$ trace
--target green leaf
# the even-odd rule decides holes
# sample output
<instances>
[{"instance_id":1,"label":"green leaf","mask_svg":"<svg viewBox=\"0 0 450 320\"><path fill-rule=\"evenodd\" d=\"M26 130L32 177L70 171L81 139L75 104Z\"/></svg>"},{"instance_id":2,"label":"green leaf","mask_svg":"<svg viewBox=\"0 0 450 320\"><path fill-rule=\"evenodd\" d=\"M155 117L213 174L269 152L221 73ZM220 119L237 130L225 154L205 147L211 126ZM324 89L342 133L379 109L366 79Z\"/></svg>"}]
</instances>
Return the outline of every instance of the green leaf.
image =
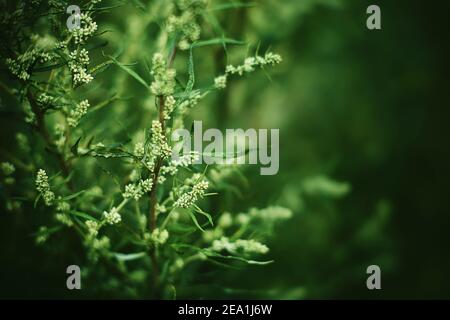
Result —
<instances>
[{"instance_id":1,"label":"green leaf","mask_svg":"<svg viewBox=\"0 0 450 320\"><path fill-rule=\"evenodd\" d=\"M200 225L198 222L197 218L196 218L194 213L193 212L189 210L188 213L191 218L196 226L197 226L197 228L203 232L205 232L205 231Z\"/></svg>"},{"instance_id":2,"label":"green leaf","mask_svg":"<svg viewBox=\"0 0 450 320\"><path fill-rule=\"evenodd\" d=\"M74 156L78 156L78 146L82 138L83 137L79 137L75 144L70 148L71 151Z\"/></svg>"},{"instance_id":3,"label":"green leaf","mask_svg":"<svg viewBox=\"0 0 450 320\"><path fill-rule=\"evenodd\" d=\"M113 61L109 60L97 65L89 70L90 73L94 75L97 75L106 70L110 65L114 63Z\"/></svg>"},{"instance_id":4,"label":"green leaf","mask_svg":"<svg viewBox=\"0 0 450 320\"><path fill-rule=\"evenodd\" d=\"M134 158L133 154L125 150L120 146L110 145L112 146L101 147L97 147L93 149L90 150L82 155L83 156L101 157L104 158Z\"/></svg>"},{"instance_id":5,"label":"green leaf","mask_svg":"<svg viewBox=\"0 0 450 320\"><path fill-rule=\"evenodd\" d=\"M110 56L108 56L115 64L125 71L140 83L148 89L149 87L149 86L144 79L140 76L133 70L127 66L117 61L114 57Z\"/></svg>"},{"instance_id":6,"label":"green leaf","mask_svg":"<svg viewBox=\"0 0 450 320\"><path fill-rule=\"evenodd\" d=\"M67 201L75 198L79 196L85 192L87 190L82 190L78 192L68 196L62 198L63 201Z\"/></svg>"},{"instance_id":7,"label":"green leaf","mask_svg":"<svg viewBox=\"0 0 450 320\"><path fill-rule=\"evenodd\" d=\"M188 69L189 78L188 82L186 86L185 93L186 95L193 90L193 89L195 82L194 62L193 57L193 50L191 46L189 58Z\"/></svg>"},{"instance_id":8,"label":"green leaf","mask_svg":"<svg viewBox=\"0 0 450 320\"><path fill-rule=\"evenodd\" d=\"M196 42L192 44L191 48L204 47L204 46L217 45L224 45L228 44L237 45L243 45L246 43L244 42L229 38L222 37L220 38L214 38L209 40L199 41Z\"/></svg>"},{"instance_id":9,"label":"green leaf","mask_svg":"<svg viewBox=\"0 0 450 320\"><path fill-rule=\"evenodd\" d=\"M246 259L241 257L235 256L229 255L231 256L226 256L219 254L215 253L213 256L219 257L225 259L235 260L239 261L244 262L251 265L266 265L270 264L274 262L274 260L262 261L258 261Z\"/></svg>"},{"instance_id":10,"label":"green leaf","mask_svg":"<svg viewBox=\"0 0 450 320\"><path fill-rule=\"evenodd\" d=\"M34 208L36 208L39 201L41 197L41 194L39 193L34 202Z\"/></svg>"},{"instance_id":11,"label":"green leaf","mask_svg":"<svg viewBox=\"0 0 450 320\"><path fill-rule=\"evenodd\" d=\"M88 220L98 221L99 220L86 213L78 211L70 211L69 213L75 216L77 216L85 219Z\"/></svg>"},{"instance_id":12,"label":"green leaf","mask_svg":"<svg viewBox=\"0 0 450 320\"><path fill-rule=\"evenodd\" d=\"M33 69L33 72L44 72L59 68L65 65L67 63L58 63L56 64L47 66L37 67Z\"/></svg>"},{"instance_id":13,"label":"green leaf","mask_svg":"<svg viewBox=\"0 0 450 320\"><path fill-rule=\"evenodd\" d=\"M223 255L210 249L205 249L197 247L192 245L184 244L172 244L172 247L176 250L184 248L192 249L192 250L200 252L204 254L208 257L212 257L225 259L230 260L235 260L247 263L247 264L256 265L266 265L274 262L273 260L265 261L259 261L251 260L241 257L230 255Z\"/></svg>"},{"instance_id":14,"label":"green leaf","mask_svg":"<svg viewBox=\"0 0 450 320\"><path fill-rule=\"evenodd\" d=\"M210 222L211 226L214 226L212 218L210 214L203 211L201 208L194 204L194 206L196 210L196 212L197 212L205 216L205 218L206 216L209 222Z\"/></svg>"},{"instance_id":15,"label":"green leaf","mask_svg":"<svg viewBox=\"0 0 450 320\"><path fill-rule=\"evenodd\" d=\"M148 254L145 252L143 252L126 254L115 252L113 254L115 258L119 261L130 261L142 258L146 256Z\"/></svg>"}]
</instances>

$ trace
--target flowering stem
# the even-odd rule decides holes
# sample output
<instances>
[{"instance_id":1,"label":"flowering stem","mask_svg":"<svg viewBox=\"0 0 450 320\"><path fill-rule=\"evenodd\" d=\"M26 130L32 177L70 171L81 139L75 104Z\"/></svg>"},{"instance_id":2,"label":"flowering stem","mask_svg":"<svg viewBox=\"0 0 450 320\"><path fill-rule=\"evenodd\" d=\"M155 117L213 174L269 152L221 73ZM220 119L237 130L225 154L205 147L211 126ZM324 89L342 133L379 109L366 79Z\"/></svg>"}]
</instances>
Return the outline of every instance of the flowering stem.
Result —
<instances>
[{"instance_id":1,"label":"flowering stem","mask_svg":"<svg viewBox=\"0 0 450 320\"><path fill-rule=\"evenodd\" d=\"M149 221L149 225L150 233L156 229L156 215L157 193L158 178L163 161L163 159L160 155L157 160L154 171L153 182L152 188L150 192L150 204ZM159 121L161 125L162 133L165 134L165 122L164 117L165 97L162 95L158 97L159 101ZM151 257L153 273L155 288L158 283L158 268L156 256L156 248L154 248L151 253ZM168 69L172 67L176 54L176 46L174 46L168 58L168 64L167 62Z\"/></svg>"}]
</instances>

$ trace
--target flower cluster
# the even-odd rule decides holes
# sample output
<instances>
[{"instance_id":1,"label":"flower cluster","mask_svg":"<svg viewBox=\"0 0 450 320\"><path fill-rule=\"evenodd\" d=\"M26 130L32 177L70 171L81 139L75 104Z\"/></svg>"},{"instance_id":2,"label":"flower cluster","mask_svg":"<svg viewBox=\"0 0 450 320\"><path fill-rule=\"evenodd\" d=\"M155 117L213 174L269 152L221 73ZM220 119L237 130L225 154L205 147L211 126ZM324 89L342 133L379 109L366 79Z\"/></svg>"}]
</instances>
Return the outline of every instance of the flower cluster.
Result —
<instances>
[{"instance_id":1,"label":"flower cluster","mask_svg":"<svg viewBox=\"0 0 450 320\"><path fill-rule=\"evenodd\" d=\"M198 153L194 152L190 154L184 155L172 160L166 165L161 168L159 177L158 178L158 183L164 183L166 179L166 175L174 176L178 171L179 166L180 167L187 167L199 159Z\"/></svg>"},{"instance_id":2,"label":"flower cluster","mask_svg":"<svg viewBox=\"0 0 450 320\"><path fill-rule=\"evenodd\" d=\"M88 52L85 48L78 51L74 51L69 54L69 58L68 67L72 74L73 84L75 86L86 84L92 81L93 79L92 75L88 73L87 66L89 63L89 59Z\"/></svg>"},{"instance_id":3,"label":"flower cluster","mask_svg":"<svg viewBox=\"0 0 450 320\"><path fill-rule=\"evenodd\" d=\"M84 13L83 12L80 16L80 28L76 28L70 31L75 43L76 44L80 44L85 43L87 39L88 39L95 33L97 29L97 25L90 16Z\"/></svg>"},{"instance_id":4,"label":"flower cluster","mask_svg":"<svg viewBox=\"0 0 450 320\"><path fill-rule=\"evenodd\" d=\"M86 228L87 226L88 233L89 235L94 237L97 235L100 228L100 224L97 222L93 220L88 220L85 222Z\"/></svg>"},{"instance_id":5,"label":"flower cluster","mask_svg":"<svg viewBox=\"0 0 450 320\"><path fill-rule=\"evenodd\" d=\"M157 158L160 157L164 158L169 157L171 153L171 149L167 142L162 130L162 127L160 122L155 119L152 123L151 134L150 155L149 159L146 164L149 169L153 170L154 165Z\"/></svg>"},{"instance_id":6,"label":"flower cluster","mask_svg":"<svg viewBox=\"0 0 450 320\"><path fill-rule=\"evenodd\" d=\"M139 158L142 158L145 154L145 148L144 143L140 142L139 142L135 144L134 149L134 155Z\"/></svg>"},{"instance_id":7,"label":"flower cluster","mask_svg":"<svg viewBox=\"0 0 450 320\"><path fill-rule=\"evenodd\" d=\"M16 140L17 144L20 149L21 150L26 153L30 151L30 146L28 138L26 135L20 132L19 131L16 135Z\"/></svg>"},{"instance_id":8,"label":"flower cluster","mask_svg":"<svg viewBox=\"0 0 450 320\"><path fill-rule=\"evenodd\" d=\"M77 104L75 108L70 111L69 116L67 119L68 124L72 127L76 127L78 124L80 120L87 112L88 108L90 105L88 101L89 100L84 100Z\"/></svg>"},{"instance_id":9,"label":"flower cluster","mask_svg":"<svg viewBox=\"0 0 450 320\"><path fill-rule=\"evenodd\" d=\"M333 198L339 198L345 195L350 192L350 186L348 183L344 182L335 181L326 176L322 175L318 175L304 180L302 187L305 193L309 195L320 195L327 196Z\"/></svg>"},{"instance_id":10,"label":"flower cluster","mask_svg":"<svg viewBox=\"0 0 450 320\"><path fill-rule=\"evenodd\" d=\"M164 120L170 120L170 116L174 109L176 104L176 101L174 97L172 96L168 96L165 100L164 116Z\"/></svg>"},{"instance_id":11,"label":"flower cluster","mask_svg":"<svg viewBox=\"0 0 450 320\"><path fill-rule=\"evenodd\" d=\"M117 208L115 207L114 207L109 211L105 211L103 212L103 216L105 220L106 223L109 224L113 225L118 223L121 222L121 216Z\"/></svg>"},{"instance_id":12,"label":"flower cluster","mask_svg":"<svg viewBox=\"0 0 450 320\"><path fill-rule=\"evenodd\" d=\"M144 193L142 189L141 185L129 184L125 186L125 192L122 194L124 198L133 198L137 201L142 197Z\"/></svg>"},{"instance_id":13,"label":"flower cluster","mask_svg":"<svg viewBox=\"0 0 450 320\"><path fill-rule=\"evenodd\" d=\"M73 226L73 222L67 214L63 213L58 213L55 215L55 219L62 224L67 226L69 227Z\"/></svg>"},{"instance_id":14,"label":"flower cluster","mask_svg":"<svg viewBox=\"0 0 450 320\"><path fill-rule=\"evenodd\" d=\"M155 242L156 244L160 245L164 244L167 240L169 236L169 234L167 230L160 230L159 228L155 228L151 234L151 240Z\"/></svg>"},{"instance_id":15,"label":"flower cluster","mask_svg":"<svg viewBox=\"0 0 450 320\"><path fill-rule=\"evenodd\" d=\"M248 213L248 215L250 218L263 220L269 222L273 222L277 221L290 219L292 216L292 211L289 209L283 207L277 206L270 206L268 207L263 209L251 208ZM240 220L246 220L241 217Z\"/></svg>"},{"instance_id":16,"label":"flower cluster","mask_svg":"<svg viewBox=\"0 0 450 320\"><path fill-rule=\"evenodd\" d=\"M176 73L175 69L167 68L167 64L162 54L157 52L153 57L152 62L152 68L151 73L154 78L150 88L152 93L156 96L169 96L173 94L175 86L175 79Z\"/></svg>"},{"instance_id":17,"label":"flower cluster","mask_svg":"<svg viewBox=\"0 0 450 320\"><path fill-rule=\"evenodd\" d=\"M194 163L199 159L199 155L198 152L194 151L189 154L185 154L175 159L172 159L171 161L171 165L175 167L186 167Z\"/></svg>"},{"instance_id":18,"label":"flower cluster","mask_svg":"<svg viewBox=\"0 0 450 320\"><path fill-rule=\"evenodd\" d=\"M207 95L207 93L208 92L202 93L198 90L194 90L179 104L180 113L183 113L197 105L199 101Z\"/></svg>"},{"instance_id":19,"label":"flower cluster","mask_svg":"<svg viewBox=\"0 0 450 320\"><path fill-rule=\"evenodd\" d=\"M8 162L4 162L0 164L0 167L4 174L5 175L10 175L14 173L15 172L15 168L14 165Z\"/></svg>"},{"instance_id":20,"label":"flower cluster","mask_svg":"<svg viewBox=\"0 0 450 320\"><path fill-rule=\"evenodd\" d=\"M70 211L71 206L70 205L68 202L64 201L61 200L61 197L58 198L58 203L56 207L56 210L59 212L66 212Z\"/></svg>"},{"instance_id":21,"label":"flower cluster","mask_svg":"<svg viewBox=\"0 0 450 320\"><path fill-rule=\"evenodd\" d=\"M257 241L252 239L248 240L239 239L232 243L227 237L223 237L218 240L214 240L212 246L212 250L220 252L222 251L226 251L232 254L240 253L247 254L265 254L270 250L267 246Z\"/></svg>"},{"instance_id":22,"label":"flower cluster","mask_svg":"<svg viewBox=\"0 0 450 320\"><path fill-rule=\"evenodd\" d=\"M121 195L126 199L132 198L137 201L143 196L145 192L150 192L152 188L153 184L153 182L151 178L147 178L149 179L141 180L136 184L131 183L125 186L125 192Z\"/></svg>"},{"instance_id":23,"label":"flower cluster","mask_svg":"<svg viewBox=\"0 0 450 320\"><path fill-rule=\"evenodd\" d=\"M15 183L15 181L14 177L10 176L15 172L15 168L14 165L8 162L4 162L0 164L0 168L5 176L3 182L7 185L11 185Z\"/></svg>"},{"instance_id":24,"label":"flower cluster","mask_svg":"<svg viewBox=\"0 0 450 320\"><path fill-rule=\"evenodd\" d=\"M188 208L192 206L199 198L203 197L204 193L208 189L209 185L208 181L200 177L196 179L192 188L193 189L188 192L184 193L175 201L174 206L175 207Z\"/></svg>"},{"instance_id":25,"label":"flower cluster","mask_svg":"<svg viewBox=\"0 0 450 320\"><path fill-rule=\"evenodd\" d=\"M46 93L42 93L38 96L37 101L43 109L44 108L51 108L55 106L57 99L54 97Z\"/></svg>"},{"instance_id":26,"label":"flower cluster","mask_svg":"<svg viewBox=\"0 0 450 320\"><path fill-rule=\"evenodd\" d=\"M54 202L55 198L55 194L51 191L50 186L48 181L48 177L45 171L46 170L40 169L37 174L36 181L36 188L43 198L46 205L49 206Z\"/></svg>"},{"instance_id":27,"label":"flower cluster","mask_svg":"<svg viewBox=\"0 0 450 320\"><path fill-rule=\"evenodd\" d=\"M231 75L237 74L241 76L245 73L250 73L256 70L257 67L263 68L266 66L273 66L282 62L282 59L280 55L271 52L267 52L263 57L258 55L251 57L246 58L243 64L238 66L227 65L225 74L215 78L214 85L216 89L222 89L226 88L227 80L228 76Z\"/></svg>"},{"instance_id":28,"label":"flower cluster","mask_svg":"<svg viewBox=\"0 0 450 320\"><path fill-rule=\"evenodd\" d=\"M178 7L181 12L180 16L172 15L168 18L166 25L166 29L169 34L179 34L180 38L178 43L178 47L182 50L187 50L193 42L199 39L201 31L200 27L197 21L197 17L199 16L201 12L206 6L208 1L206 0L178 0L177 3Z\"/></svg>"},{"instance_id":29,"label":"flower cluster","mask_svg":"<svg viewBox=\"0 0 450 320\"><path fill-rule=\"evenodd\" d=\"M220 89L225 89L227 85L227 77L226 75L222 75L215 78L214 83L215 88Z\"/></svg>"},{"instance_id":30,"label":"flower cluster","mask_svg":"<svg viewBox=\"0 0 450 320\"><path fill-rule=\"evenodd\" d=\"M28 80L30 77L31 68L38 62L44 63L50 60L52 57L51 55L41 50L35 48L35 49L30 50L19 56L15 59L9 59L11 58L6 59L6 63L8 67L12 74L22 80Z\"/></svg>"},{"instance_id":31,"label":"flower cluster","mask_svg":"<svg viewBox=\"0 0 450 320\"><path fill-rule=\"evenodd\" d=\"M35 240L37 244L42 244L46 242L49 236L48 228L44 226L41 226L38 231Z\"/></svg>"},{"instance_id":32,"label":"flower cluster","mask_svg":"<svg viewBox=\"0 0 450 320\"><path fill-rule=\"evenodd\" d=\"M98 259L100 254L104 253L105 252L109 249L111 245L110 240L107 236L102 236L101 238L89 237L86 238L86 240L85 244L88 248L88 257L92 262L96 262Z\"/></svg>"},{"instance_id":33,"label":"flower cluster","mask_svg":"<svg viewBox=\"0 0 450 320\"><path fill-rule=\"evenodd\" d=\"M30 101L24 101L24 102L22 105L25 116L24 121L27 123L32 124L36 124L36 115L33 111L29 102Z\"/></svg>"},{"instance_id":34,"label":"flower cluster","mask_svg":"<svg viewBox=\"0 0 450 320\"><path fill-rule=\"evenodd\" d=\"M59 123L57 123L54 128L55 140L54 142L59 151L62 151L64 147L66 140L65 129L66 129L64 125Z\"/></svg>"}]
</instances>

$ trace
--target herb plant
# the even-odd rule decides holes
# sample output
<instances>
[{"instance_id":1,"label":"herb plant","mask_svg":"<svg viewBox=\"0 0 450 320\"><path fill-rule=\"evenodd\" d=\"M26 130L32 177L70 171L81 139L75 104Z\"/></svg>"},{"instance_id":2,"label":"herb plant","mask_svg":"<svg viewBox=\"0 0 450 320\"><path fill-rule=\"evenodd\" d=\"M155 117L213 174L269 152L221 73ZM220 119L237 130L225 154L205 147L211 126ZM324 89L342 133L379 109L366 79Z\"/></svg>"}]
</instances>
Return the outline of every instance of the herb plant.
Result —
<instances>
[{"instance_id":1,"label":"herb plant","mask_svg":"<svg viewBox=\"0 0 450 320\"><path fill-rule=\"evenodd\" d=\"M132 5L119 2L95 0L78 2L33 0L29 1L1 1L2 57L2 91L8 104L8 111L25 122L14 134L13 151L2 150L1 178L3 203L6 209L26 215L35 227L34 239L39 246L56 248L57 254L66 253L68 263L80 265L83 275L83 289L113 296L136 297L176 298L179 287L187 293L198 275L212 267L243 267L248 264L271 264L269 249L264 242L272 233L277 223L291 217L291 210L275 205L264 208L249 207L245 212L234 212L220 204L222 197L239 201L238 186L229 181L245 179L242 168L235 164L208 166L196 163L200 155L193 152L175 160L170 155L177 142L171 139L172 131L181 128L190 128L195 108L208 109L213 102L207 97L229 88L228 84L251 73L277 65L283 60L279 55L231 38L220 24L220 13L249 6L246 2L191 0L130 1L142 16L140 21L127 21L127 47L110 47L108 43L120 34L115 27L97 21ZM215 59L208 48L217 48L220 69L202 68L202 75L197 74L194 62ZM65 22L69 17L66 10L69 5L78 5L81 11L79 28L69 30ZM139 86L138 97L126 93L130 80ZM130 61L142 47L141 62ZM246 48L246 55L238 50L228 55L229 50L236 47ZM71 255L67 252L74 248L80 248Z\"/></svg>"}]
</instances>

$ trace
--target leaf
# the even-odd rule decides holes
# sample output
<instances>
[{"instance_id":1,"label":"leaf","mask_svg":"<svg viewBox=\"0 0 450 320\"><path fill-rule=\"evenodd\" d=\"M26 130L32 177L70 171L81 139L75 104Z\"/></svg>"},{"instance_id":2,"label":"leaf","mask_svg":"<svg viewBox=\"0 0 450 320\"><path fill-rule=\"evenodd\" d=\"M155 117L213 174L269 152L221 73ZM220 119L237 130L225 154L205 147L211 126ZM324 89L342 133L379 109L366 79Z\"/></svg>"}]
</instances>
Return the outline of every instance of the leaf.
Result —
<instances>
[{"instance_id":1,"label":"leaf","mask_svg":"<svg viewBox=\"0 0 450 320\"><path fill-rule=\"evenodd\" d=\"M62 198L61 200L66 201L73 199L84 193L87 190L82 190L78 192L68 196Z\"/></svg>"},{"instance_id":2,"label":"leaf","mask_svg":"<svg viewBox=\"0 0 450 320\"><path fill-rule=\"evenodd\" d=\"M78 156L78 146L82 138L83 137L79 137L75 144L70 148L71 151L74 156Z\"/></svg>"},{"instance_id":3,"label":"leaf","mask_svg":"<svg viewBox=\"0 0 450 320\"><path fill-rule=\"evenodd\" d=\"M211 226L214 226L212 218L210 214L205 212L199 207L195 204L194 205L194 206L196 210L196 212L197 212L205 216L205 218L206 216L209 222L210 222Z\"/></svg>"},{"instance_id":4,"label":"leaf","mask_svg":"<svg viewBox=\"0 0 450 320\"><path fill-rule=\"evenodd\" d=\"M119 146L114 145L103 147L97 147L93 149L90 150L82 155L83 156L101 157L106 158L134 158L133 154L125 150L121 147L120 143Z\"/></svg>"},{"instance_id":5,"label":"leaf","mask_svg":"<svg viewBox=\"0 0 450 320\"><path fill-rule=\"evenodd\" d=\"M67 63L57 63L57 64L46 66L41 67L37 67L33 69L33 72L44 72L59 68L65 65Z\"/></svg>"},{"instance_id":6,"label":"leaf","mask_svg":"<svg viewBox=\"0 0 450 320\"><path fill-rule=\"evenodd\" d=\"M115 252L113 252L114 257L119 261L130 261L142 258L146 256L147 254L146 252L142 252L126 254Z\"/></svg>"},{"instance_id":7,"label":"leaf","mask_svg":"<svg viewBox=\"0 0 450 320\"><path fill-rule=\"evenodd\" d=\"M251 260L236 256L231 256L233 255L227 256L216 253L215 252L213 256L219 257L225 259L237 260L238 261L244 262L251 265L266 265L270 264L274 262L274 260L263 261L259 261Z\"/></svg>"},{"instance_id":8,"label":"leaf","mask_svg":"<svg viewBox=\"0 0 450 320\"><path fill-rule=\"evenodd\" d=\"M86 49L90 51L100 48L105 47L107 46L109 42L106 40L104 40L96 43L88 44L86 47ZM106 30L101 33L97 34L97 36L102 34L108 32L108 30Z\"/></svg>"},{"instance_id":9,"label":"leaf","mask_svg":"<svg viewBox=\"0 0 450 320\"><path fill-rule=\"evenodd\" d=\"M140 76L133 70L127 66L117 61L114 57L110 56L108 56L115 64L125 71L140 83L147 89L149 88L149 86L144 79Z\"/></svg>"},{"instance_id":10,"label":"leaf","mask_svg":"<svg viewBox=\"0 0 450 320\"><path fill-rule=\"evenodd\" d=\"M97 65L89 70L89 74L90 73L94 75L97 75L102 72L106 70L110 65L114 63L113 61L109 60Z\"/></svg>"},{"instance_id":11,"label":"leaf","mask_svg":"<svg viewBox=\"0 0 450 320\"><path fill-rule=\"evenodd\" d=\"M88 220L98 221L99 220L86 213L78 211L69 211L69 213L75 216L77 216L85 219Z\"/></svg>"},{"instance_id":12,"label":"leaf","mask_svg":"<svg viewBox=\"0 0 450 320\"><path fill-rule=\"evenodd\" d=\"M247 263L247 264L256 265L266 265L274 262L273 260L265 261L258 261L246 259L245 258L231 255L223 255L210 249L205 249L197 247L192 245L184 244L172 244L172 247L176 250L182 248L187 248L200 252L204 254L208 257L213 257L226 259L231 260L235 260Z\"/></svg>"},{"instance_id":13,"label":"leaf","mask_svg":"<svg viewBox=\"0 0 450 320\"><path fill-rule=\"evenodd\" d=\"M200 225L198 222L197 218L196 218L194 213L193 212L189 210L188 213L191 218L192 219L194 223L197 227L199 229L203 232L205 232L205 231Z\"/></svg>"},{"instance_id":14,"label":"leaf","mask_svg":"<svg viewBox=\"0 0 450 320\"><path fill-rule=\"evenodd\" d=\"M186 95L193 90L193 89L195 82L194 64L193 55L193 50L191 46L189 58L188 69L189 78L188 82L186 86L185 93Z\"/></svg>"},{"instance_id":15,"label":"leaf","mask_svg":"<svg viewBox=\"0 0 450 320\"><path fill-rule=\"evenodd\" d=\"M41 198L41 194L39 193L34 202L34 208L36 208L40 198Z\"/></svg>"},{"instance_id":16,"label":"leaf","mask_svg":"<svg viewBox=\"0 0 450 320\"><path fill-rule=\"evenodd\" d=\"M121 4L109 6L106 6L93 8L89 10L85 10L83 11L93 12L106 11L112 9L118 8L123 6L126 4L124 3Z\"/></svg>"},{"instance_id":17,"label":"leaf","mask_svg":"<svg viewBox=\"0 0 450 320\"><path fill-rule=\"evenodd\" d=\"M191 48L204 47L204 46L217 45L224 45L228 44L237 45L243 45L246 43L244 42L229 38L222 37L220 38L214 38L209 40L199 41L196 42L192 44Z\"/></svg>"}]
</instances>

